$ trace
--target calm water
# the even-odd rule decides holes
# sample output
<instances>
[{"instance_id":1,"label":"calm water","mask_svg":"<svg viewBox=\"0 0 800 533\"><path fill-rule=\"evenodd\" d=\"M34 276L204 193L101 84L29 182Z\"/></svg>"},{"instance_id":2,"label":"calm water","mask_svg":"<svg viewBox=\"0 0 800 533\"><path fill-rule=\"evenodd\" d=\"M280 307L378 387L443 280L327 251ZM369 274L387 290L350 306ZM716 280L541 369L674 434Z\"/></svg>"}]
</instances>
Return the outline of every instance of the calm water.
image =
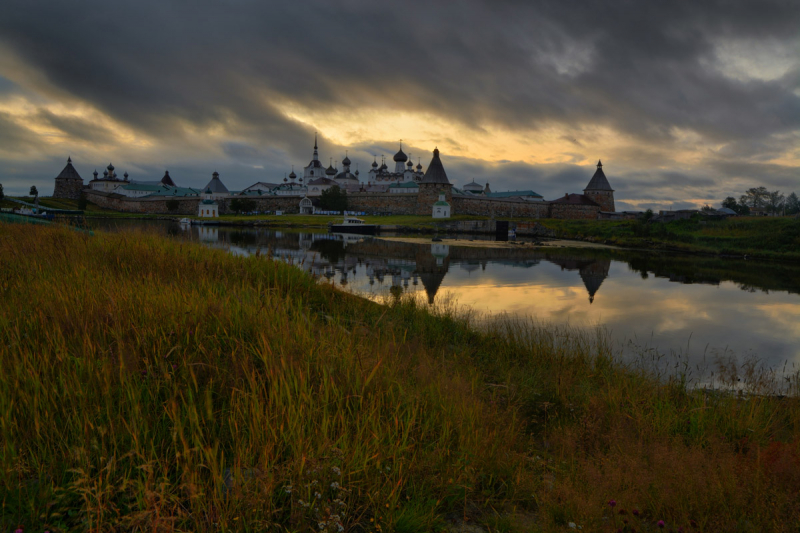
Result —
<instances>
[{"instance_id":1,"label":"calm water","mask_svg":"<svg viewBox=\"0 0 800 533\"><path fill-rule=\"evenodd\" d=\"M793 265L614 250L554 248L545 250L465 248L434 243L410 244L315 233L217 227L182 228L177 224L134 221L97 221L98 229L143 227L197 240L242 256L269 249L278 257L300 265L344 288L374 298L386 297L393 286L433 303L449 297L478 311L532 316L546 322L583 327L604 326L621 351L657 350L661 354L679 353L697 363L704 357L711 362L716 356L757 357L773 369L800 364L800 268Z\"/></svg>"}]
</instances>

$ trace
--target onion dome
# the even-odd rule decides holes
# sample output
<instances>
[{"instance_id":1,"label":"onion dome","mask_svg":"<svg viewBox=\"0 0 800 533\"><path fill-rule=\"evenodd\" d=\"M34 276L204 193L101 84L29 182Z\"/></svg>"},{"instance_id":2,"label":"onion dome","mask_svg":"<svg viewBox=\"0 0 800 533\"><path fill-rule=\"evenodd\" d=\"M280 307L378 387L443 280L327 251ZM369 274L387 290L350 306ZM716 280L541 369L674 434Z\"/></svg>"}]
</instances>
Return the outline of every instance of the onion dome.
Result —
<instances>
[{"instance_id":1,"label":"onion dome","mask_svg":"<svg viewBox=\"0 0 800 533\"><path fill-rule=\"evenodd\" d=\"M108 177L108 173L109 174L107 170L104 170L103 174L104 178L104 179Z\"/></svg>"},{"instance_id":2,"label":"onion dome","mask_svg":"<svg viewBox=\"0 0 800 533\"><path fill-rule=\"evenodd\" d=\"M421 164L422 163L418 161L418 165L416 167L417 171L421 172L422 168L423 168Z\"/></svg>"},{"instance_id":3,"label":"onion dome","mask_svg":"<svg viewBox=\"0 0 800 533\"><path fill-rule=\"evenodd\" d=\"M326 169L325 174L331 176L336 175L336 169L333 168L332 164Z\"/></svg>"},{"instance_id":4,"label":"onion dome","mask_svg":"<svg viewBox=\"0 0 800 533\"><path fill-rule=\"evenodd\" d=\"M293 170L289 175L289 178L293 180L297 178L297 176Z\"/></svg>"},{"instance_id":5,"label":"onion dome","mask_svg":"<svg viewBox=\"0 0 800 533\"><path fill-rule=\"evenodd\" d=\"M359 172L357 169L354 174L356 175L354 176L359 176Z\"/></svg>"},{"instance_id":6,"label":"onion dome","mask_svg":"<svg viewBox=\"0 0 800 533\"><path fill-rule=\"evenodd\" d=\"M285 176L283 180L285 184L288 180L289 179Z\"/></svg>"},{"instance_id":7,"label":"onion dome","mask_svg":"<svg viewBox=\"0 0 800 533\"><path fill-rule=\"evenodd\" d=\"M351 161L347 155L346 156L342 161L343 166L347 166L351 165Z\"/></svg>"},{"instance_id":8,"label":"onion dome","mask_svg":"<svg viewBox=\"0 0 800 533\"><path fill-rule=\"evenodd\" d=\"M94 179L97 179L98 175L98 173L95 168L93 175Z\"/></svg>"},{"instance_id":9,"label":"onion dome","mask_svg":"<svg viewBox=\"0 0 800 533\"><path fill-rule=\"evenodd\" d=\"M413 167L413 162L409 159L406 164L406 166L410 169L414 168Z\"/></svg>"},{"instance_id":10,"label":"onion dome","mask_svg":"<svg viewBox=\"0 0 800 533\"><path fill-rule=\"evenodd\" d=\"M378 166L378 165L375 159L374 160L371 166L373 167L371 168L377 168Z\"/></svg>"},{"instance_id":11,"label":"onion dome","mask_svg":"<svg viewBox=\"0 0 800 533\"><path fill-rule=\"evenodd\" d=\"M124 178L127 182L129 175L126 171L123 175Z\"/></svg>"},{"instance_id":12,"label":"onion dome","mask_svg":"<svg viewBox=\"0 0 800 533\"><path fill-rule=\"evenodd\" d=\"M404 162L408 160L408 156L403 152L401 148L394 156L393 158L395 162Z\"/></svg>"},{"instance_id":13,"label":"onion dome","mask_svg":"<svg viewBox=\"0 0 800 533\"><path fill-rule=\"evenodd\" d=\"M115 169L115 168L110 162L107 168L107 169L109 172L110 173L114 171Z\"/></svg>"}]
</instances>

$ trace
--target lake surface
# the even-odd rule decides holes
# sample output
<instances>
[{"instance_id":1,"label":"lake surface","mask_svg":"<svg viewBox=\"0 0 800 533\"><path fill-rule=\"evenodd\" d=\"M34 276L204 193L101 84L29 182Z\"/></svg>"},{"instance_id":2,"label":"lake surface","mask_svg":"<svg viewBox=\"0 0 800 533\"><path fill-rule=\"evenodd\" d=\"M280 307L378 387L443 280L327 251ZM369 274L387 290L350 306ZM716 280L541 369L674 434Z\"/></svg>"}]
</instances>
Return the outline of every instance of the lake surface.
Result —
<instances>
[{"instance_id":1,"label":"lake surface","mask_svg":"<svg viewBox=\"0 0 800 533\"><path fill-rule=\"evenodd\" d=\"M91 223L99 229L144 228L198 241L242 256L270 250L275 256L298 265L345 289L377 300L387 297L391 290L415 294L424 301L435 304L449 298L483 313L509 313L559 325L606 328L618 352L676 354L696 365L703 360L711 364L719 356L747 359L758 358L769 367L794 373L800 365L800 267L784 263L771 263L611 249L564 248L491 249L448 246L438 243L412 244L315 232L284 231L258 228L186 227L166 222L98 220Z\"/></svg>"}]
</instances>

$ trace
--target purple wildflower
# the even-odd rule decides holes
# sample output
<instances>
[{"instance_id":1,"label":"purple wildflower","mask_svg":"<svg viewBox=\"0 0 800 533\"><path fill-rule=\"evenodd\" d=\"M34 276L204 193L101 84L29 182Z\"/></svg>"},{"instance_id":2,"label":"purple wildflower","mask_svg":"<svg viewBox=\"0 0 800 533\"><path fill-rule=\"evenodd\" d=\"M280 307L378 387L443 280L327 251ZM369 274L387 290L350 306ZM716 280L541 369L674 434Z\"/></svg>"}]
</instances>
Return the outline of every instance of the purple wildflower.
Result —
<instances>
[{"instance_id":1,"label":"purple wildflower","mask_svg":"<svg viewBox=\"0 0 800 533\"><path fill-rule=\"evenodd\" d=\"M614 499L608 501L608 505L613 508L614 507L615 507L617 503Z\"/></svg>"},{"instance_id":2,"label":"purple wildflower","mask_svg":"<svg viewBox=\"0 0 800 533\"><path fill-rule=\"evenodd\" d=\"M664 529L666 525L664 521L663 520L659 520L657 523L657 525L658 527Z\"/></svg>"},{"instance_id":3,"label":"purple wildflower","mask_svg":"<svg viewBox=\"0 0 800 533\"><path fill-rule=\"evenodd\" d=\"M638 509L634 509L633 508L632 513L634 516L639 516L640 513Z\"/></svg>"}]
</instances>

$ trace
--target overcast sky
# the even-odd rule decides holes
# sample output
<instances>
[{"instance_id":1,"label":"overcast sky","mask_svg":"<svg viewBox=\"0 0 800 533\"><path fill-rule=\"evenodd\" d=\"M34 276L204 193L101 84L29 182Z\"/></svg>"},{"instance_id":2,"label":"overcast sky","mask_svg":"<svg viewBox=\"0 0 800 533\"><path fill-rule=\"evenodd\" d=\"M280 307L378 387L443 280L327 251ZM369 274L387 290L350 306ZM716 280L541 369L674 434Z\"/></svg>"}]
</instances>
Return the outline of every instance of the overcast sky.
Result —
<instances>
[{"instance_id":1,"label":"overcast sky","mask_svg":"<svg viewBox=\"0 0 800 533\"><path fill-rule=\"evenodd\" d=\"M23 193L33 184L48 195L69 155L86 182L110 162L136 180L159 179L166 168L180 186L204 186L216 169L230 190L240 189L258 181L277 181L310 161L315 131L319 133L320 159L340 161L347 152L364 177L374 156L391 158L402 138L404 150L426 167L437 145L452 183L489 182L493 190L532 189L549 199L584 189L599 158L616 193L618 209L681 207L714 203L754 185L800 193L800 3L796 1L640 2L501 1L377 2L373 0L221 1L56 1L4 0L0 15L0 181L8 193Z\"/></svg>"}]
</instances>

